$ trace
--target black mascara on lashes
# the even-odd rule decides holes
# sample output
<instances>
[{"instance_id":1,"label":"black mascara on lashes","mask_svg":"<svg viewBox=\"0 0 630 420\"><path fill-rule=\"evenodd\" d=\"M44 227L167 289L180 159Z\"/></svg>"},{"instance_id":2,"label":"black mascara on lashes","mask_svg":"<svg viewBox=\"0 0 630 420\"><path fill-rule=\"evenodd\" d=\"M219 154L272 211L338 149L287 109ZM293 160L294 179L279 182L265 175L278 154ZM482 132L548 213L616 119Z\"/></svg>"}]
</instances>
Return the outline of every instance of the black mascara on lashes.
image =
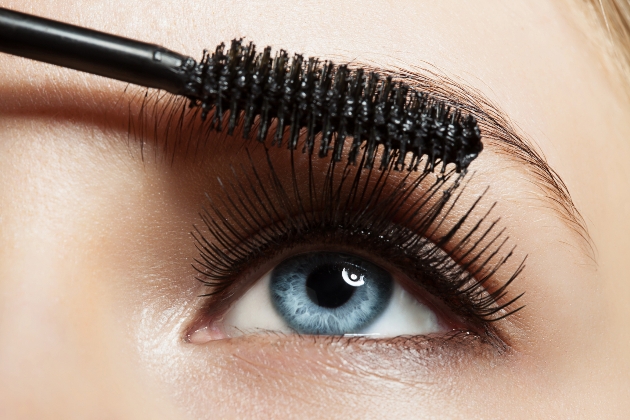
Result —
<instances>
[{"instance_id":1,"label":"black mascara on lashes","mask_svg":"<svg viewBox=\"0 0 630 420\"><path fill-rule=\"evenodd\" d=\"M226 53L221 43L212 54L205 53L200 62L162 47L5 9L0 7L0 51L169 92L189 99L191 107L200 107L202 118L211 117L212 126L219 131L223 129L224 116L228 116L227 129L231 135L242 115L243 137L249 138L256 119L257 139L265 142L273 121L277 127L271 144L281 145L288 130L288 148L296 148L300 134L306 130L304 151L313 152L316 136L320 136L319 156L324 157L332 150L334 162L341 160L347 136L353 138L347 160L354 164L361 148L364 144L367 160L365 167L370 168L380 148L380 168L386 168L394 158L394 168L417 170L422 157L427 156L423 171L432 171L440 162L442 173L448 164L454 164L457 172L465 171L482 150L481 135L475 118L403 83L376 73L340 66L313 58L304 59L300 54L290 58L284 50L272 57L269 46L259 53L251 43L244 46L240 40L234 40Z\"/></svg>"}]
</instances>

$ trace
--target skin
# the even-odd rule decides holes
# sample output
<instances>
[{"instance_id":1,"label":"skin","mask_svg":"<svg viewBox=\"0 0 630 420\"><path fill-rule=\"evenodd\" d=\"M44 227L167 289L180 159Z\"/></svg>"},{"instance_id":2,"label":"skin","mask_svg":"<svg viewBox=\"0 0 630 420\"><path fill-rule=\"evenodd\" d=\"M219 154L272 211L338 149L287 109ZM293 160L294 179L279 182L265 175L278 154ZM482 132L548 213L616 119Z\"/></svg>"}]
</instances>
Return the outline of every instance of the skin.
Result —
<instances>
[{"instance_id":1,"label":"skin","mask_svg":"<svg viewBox=\"0 0 630 420\"><path fill-rule=\"evenodd\" d=\"M630 285L626 262L630 244L630 137L628 88L585 34L577 16L562 3L546 1L476 2L371 2L358 8L356 2L256 1L239 3L118 1L65 3L21 0L4 2L2 6L148 41L197 57L201 50L242 35L257 43L339 61L352 60L384 67L429 67L477 90L504 111L521 133L535 144L564 181L591 234L592 250L562 219L528 175L528 168L488 147L471 168L477 172L470 199L491 185L487 204L497 201L496 213L517 248L516 259L497 276L504 279L527 254L527 268L511 288L513 295L523 292L523 310L498 325L510 349L502 353L469 340L452 347L418 339L415 347L266 334L192 344L183 339L204 304L191 262L199 255L189 234L208 193L217 192L216 176L228 173L229 163L246 162L229 141L217 141L216 149L204 155L203 164L182 159L171 165L148 143L144 163L137 142L127 136L125 84L4 55L0 55L0 204L0 418L7 418L385 418L622 418L630 409Z\"/></svg>"}]
</instances>

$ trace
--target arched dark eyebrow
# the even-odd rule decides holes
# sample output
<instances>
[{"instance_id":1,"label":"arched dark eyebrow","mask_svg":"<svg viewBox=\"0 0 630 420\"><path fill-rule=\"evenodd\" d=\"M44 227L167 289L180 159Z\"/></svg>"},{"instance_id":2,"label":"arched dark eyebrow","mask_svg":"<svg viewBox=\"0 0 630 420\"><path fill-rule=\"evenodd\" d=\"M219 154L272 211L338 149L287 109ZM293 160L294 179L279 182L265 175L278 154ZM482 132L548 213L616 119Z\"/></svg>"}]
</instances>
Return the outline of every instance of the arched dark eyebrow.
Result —
<instances>
[{"instance_id":1,"label":"arched dark eyebrow","mask_svg":"<svg viewBox=\"0 0 630 420\"><path fill-rule=\"evenodd\" d=\"M516 162L518 167L523 169L525 174L540 191L549 206L571 231L577 235L580 243L580 249L587 258L595 262L594 245L588 231L585 221L576 207L566 185L558 174L548 163L543 154L534 147L533 142L517 129L508 116L478 90L457 82L446 76L423 69L415 71L398 68L392 71L378 71L391 75L393 78L403 80L410 85L427 92L453 106L472 114L477 118L482 133L484 145L495 152Z\"/></svg>"}]
</instances>

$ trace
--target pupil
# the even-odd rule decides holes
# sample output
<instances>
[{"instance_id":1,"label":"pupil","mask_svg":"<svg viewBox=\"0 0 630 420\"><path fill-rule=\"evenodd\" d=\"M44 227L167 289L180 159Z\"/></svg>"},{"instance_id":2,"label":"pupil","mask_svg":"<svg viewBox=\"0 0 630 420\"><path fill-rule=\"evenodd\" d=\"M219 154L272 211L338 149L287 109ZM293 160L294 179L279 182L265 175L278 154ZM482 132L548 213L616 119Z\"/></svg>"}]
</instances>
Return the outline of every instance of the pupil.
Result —
<instances>
[{"instance_id":1,"label":"pupil","mask_svg":"<svg viewBox=\"0 0 630 420\"><path fill-rule=\"evenodd\" d=\"M306 280L306 290L309 297L314 303L320 306L330 308L334 308L344 305L351 297L357 288L348 284L342 277L342 268L335 265L324 265L313 270Z\"/></svg>"}]
</instances>

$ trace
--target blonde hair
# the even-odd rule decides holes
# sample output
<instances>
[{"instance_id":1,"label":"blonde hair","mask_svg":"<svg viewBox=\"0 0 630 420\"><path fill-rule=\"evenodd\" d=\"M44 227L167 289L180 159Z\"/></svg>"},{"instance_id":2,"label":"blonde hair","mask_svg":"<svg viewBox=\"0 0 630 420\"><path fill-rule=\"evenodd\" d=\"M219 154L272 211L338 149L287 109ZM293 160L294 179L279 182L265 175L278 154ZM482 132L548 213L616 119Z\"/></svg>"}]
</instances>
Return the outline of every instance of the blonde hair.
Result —
<instances>
[{"instance_id":1,"label":"blonde hair","mask_svg":"<svg viewBox=\"0 0 630 420\"><path fill-rule=\"evenodd\" d=\"M589 15L596 20L601 28L605 31L603 37L608 51L614 59L614 63L628 83L630 80L630 0L584 0L589 10Z\"/></svg>"}]
</instances>

